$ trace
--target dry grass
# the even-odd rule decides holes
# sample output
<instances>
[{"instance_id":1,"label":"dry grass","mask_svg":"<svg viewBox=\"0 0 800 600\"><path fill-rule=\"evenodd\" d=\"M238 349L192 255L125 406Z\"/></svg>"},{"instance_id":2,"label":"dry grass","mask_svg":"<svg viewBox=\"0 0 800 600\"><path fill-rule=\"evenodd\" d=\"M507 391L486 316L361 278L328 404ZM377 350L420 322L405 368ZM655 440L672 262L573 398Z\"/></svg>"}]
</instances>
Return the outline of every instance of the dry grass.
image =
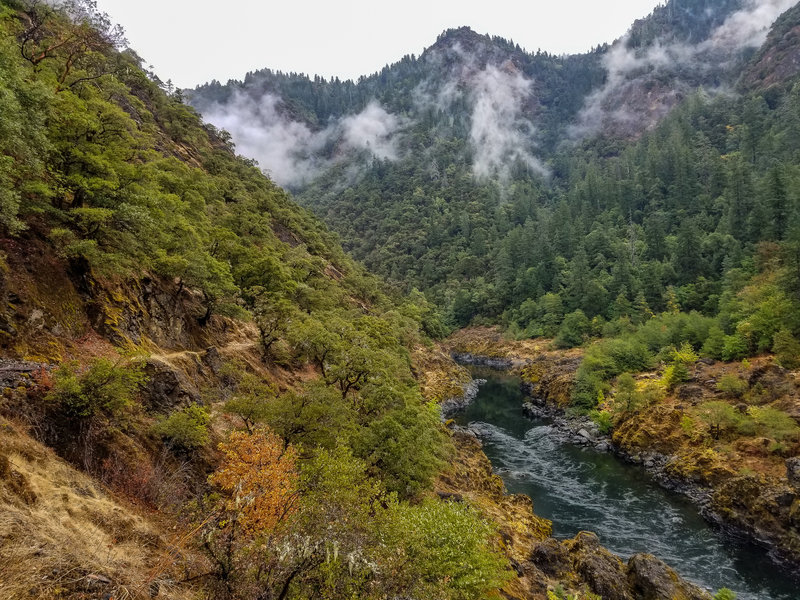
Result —
<instances>
[{"instance_id":1,"label":"dry grass","mask_svg":"<svg viewBox=\"0 0 800 600\"><path fill-rule=\"evenodd\" d=\"M198 597L194 591L174 584L176 574L168 572L174 560L164 561L166 546L154 525L128 507L112 499L88 477L75 470L49 450L0 419L0 596L3 600L68 598L81 599L110 597L118 600L148 598L158 589L158 597L182 600Z\"/></svg>"},{"instance_id":2,"label":"dry grass","mask_svg":"<svg viewBox=\"0 0 800 600\"><path fill-rule=\"evenodd\" d=\"M550 349L552 341L544 338L516 340L506 337L498 327L469 327L455 332L446 340L445 345L453 351L470 353L475 355L499 358L509 358L517 366L540 355Z\"/></svg>"}]
</instances>

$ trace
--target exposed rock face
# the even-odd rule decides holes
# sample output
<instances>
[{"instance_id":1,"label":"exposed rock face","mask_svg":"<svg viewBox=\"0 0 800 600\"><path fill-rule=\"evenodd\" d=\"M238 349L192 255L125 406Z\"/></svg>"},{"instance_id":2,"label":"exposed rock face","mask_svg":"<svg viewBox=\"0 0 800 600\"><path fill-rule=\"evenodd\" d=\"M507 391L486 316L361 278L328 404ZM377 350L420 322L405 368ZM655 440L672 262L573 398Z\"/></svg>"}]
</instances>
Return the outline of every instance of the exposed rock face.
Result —
<instances>
[{"instance_id":1,"label":"exposed rock face","mask_svg":"<svg viewBox=\"0 0 800 600\"><path fill-rule=\"evenodd\" d=\"M0 359L0 389L7 388L15 388L21 386L26 387L30 385L33 374L42 369L49 369L51 366L41 363L26 361L19 361L8 359Z\"/></svg>"},{"instance_id":2,"label":"exposed rock face","mask_svg":"<svg viewBox=\"0 0 800 600\"><path fill-rule=\"evenodd\" d=\"M800 493L800 457L794 457L786 460L787 478L791 487Z\"/></svg>"},{"instance_id":3,"label":"exposed rock face","mask_svg":"<svg viewBox=\"0 0 800 600\"><path fill-rule=\"evenodd\" d=\"M213 346L208 348L202 356L201 359L204 365L208 367L215 376L219 375L223 366L223 360L217 348Z\"/></svg>"},{"instance_id":4,"label":"exposed rock face","mask_svg":"<svg viewBox=\"0 0 800 600\"><path fill-rule=\"evenodd\" d=\"M478 394L480 385L486 383L486 379L473 379L463 387L463 395L447 399L440 403L440 409L443 417L446 417L469 406Z\"/></svg>"},{"instance_id":5,"label":"exposed rock face","mask_svg":"<svg viewBox=\"0 0 800 600\"><path fill-rule=\"evenodd\" d=\"M676 572L654 556L649 554L635 554L629 561L627 567L628 583L634 597L638 600L711 600L711 595L707 592L694 585L687 582L679 577Z\"/></svg>"},{"instance_id":6,"label":"exposed rock face","mask_svg":"<svg viewBox=\"0 0 800 600\"><path fill-rule=\"evenodd\" d=\"M553 538L548 538L534 547L531 556L531 561L542 571L547 575L557 578L562 578L569 572L571 565L571 561L566 548L560 542Z\"/></svg>"},{"instance_id":7,"label":"exposed rock face","mask_svg":"<svg viewBox=\"0 0 800 600\"><path fill-rule=\"evenodd\" d=\"M600 541L595 533L581 532L573 539L565 542L573 561L573 567L575 571L589 586L594 593L599 595L605 600L633 600L634 596L629 592L624 563L616 556L600 545Z\"/></svg>"},{"instance_id":8,"label":"exposed rock face","mask_svg":"<svg viewBox=\"0 0 800 600\"><path fill-rule=\"evenodd\" d=\"M532 550L530 560L533 566L547 576L571 583L576 586L585 586L605 600L712 600L709 593L683 579L662 561L649 554L635 554L626 564L618 557L603 547L595 533L580 532L575 538L561 542L551 538L538 543Z\"/></svg>"},{"instance_id":9,"label":"exposed rock face","mask_svg":"<svg viewBox=\"0 0 800 600\"><path fill-rule=\"evenodd\" d=\"M185 374L160 360L151 358L145 363L145 372L148 378L143 391L145 403L150 410L159 411L167 411L179 406L199 402L201 396L195 385L187 378Z\"/></svg>"},{"instance_id":10,"label":"exposed rock face","mask_svg":"<svg viewBox=\"0 0 800 600\"><path fill-rule=\"evenodd\" d=\"M453 352L452 357L457 363L467 365L484 366L496 369L508 369L512 367L513 363L511 359L496 357L474 355L470 353L461 353Z\"/></svg>"}]
</instances>

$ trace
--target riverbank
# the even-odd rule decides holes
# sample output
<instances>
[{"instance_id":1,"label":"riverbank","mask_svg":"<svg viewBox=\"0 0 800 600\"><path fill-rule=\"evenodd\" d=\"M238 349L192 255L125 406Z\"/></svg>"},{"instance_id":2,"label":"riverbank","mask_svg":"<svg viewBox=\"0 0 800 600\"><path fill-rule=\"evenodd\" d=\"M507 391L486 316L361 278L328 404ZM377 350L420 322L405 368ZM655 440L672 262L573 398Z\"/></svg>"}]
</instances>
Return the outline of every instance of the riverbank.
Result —
<instances>
[{"instance_id":1,"label":"riverbank","mask_svg":"<svg viewBox=\"0 0 800 600\"><path fill-rule=\"evenodd\" d=\"M655 404L617 421L610 436L600 434L598 426L586 417L566 418L573 381L582 358L581 349L554 350L543 340L507 341L494 329L477 328L458 332L448 342L454 356L471 355L472 364L481 363L480 352L487 352L487 358L496 363L501 362L523 379L529 397L528 414L554 417L555 428L570 442L613 453L623 460L642 465L665 488L685 495L692 500L706 519L734 536L743 536L764 546L775 561L797 565L800 561L800 481L794 476L797 449L788 448L776 453L761 439L750 436L715 439L703 428L697 414L707 402L725 400L715 386L724 375L733 373L765 396L782 391L784 395L772 401L790 410L797 405L795 375L773 367L768 357L755 359L748 365L707 362L697 365L689 380ZM657 372L638 375L639 380L655 380Z\"/></svg>"},{"instance_id":2,"label":"riverbank","mask_svg":"<svg viewBox=\"0 0 800 600\"><path fill-rule=\"evenodd\" d=\"M675 571L651 554L639 553L624 561L601 545L597 536L589 532L580 532L574 538L560 541L552 537L552 523L535 514L530 496L519 494L508 494L500 477L495 474L478 437L467 428L449 425L455 450L450 469L440 476L436 484L436 491L443 500L471 503L498 527L499 544L508 557L515 575L501 591L502 597L512 600L548 600L548 592L559 590L583 600L600 596L605 600L633 600L637 598L675 598L681 600L711 600L710 594L679 577Z\"/></svg>"}]
</instances>

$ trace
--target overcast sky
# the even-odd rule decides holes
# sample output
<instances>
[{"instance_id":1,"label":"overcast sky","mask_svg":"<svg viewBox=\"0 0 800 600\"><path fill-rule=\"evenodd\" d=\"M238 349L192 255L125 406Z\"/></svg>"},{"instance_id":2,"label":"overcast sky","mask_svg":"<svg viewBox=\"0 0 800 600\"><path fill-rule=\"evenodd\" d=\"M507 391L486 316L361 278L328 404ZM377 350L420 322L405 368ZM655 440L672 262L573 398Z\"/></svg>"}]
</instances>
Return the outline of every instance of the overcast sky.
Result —
<instances>
[{"instance_id":1,"label":"overcast sky","mask_svg":"<svg viewBox=\"0 0 800 600\"><path fill-rule=\"evenodd\" d=\"M365 0L228 0L213 2L193 0L99 0L97 5L125 28L130 44L163 80L171 79L180 87L191 87L210 80L241 79L246 72L265 67L345 79L368 75L408 54L420 54L444 29L467 25L480 32L511 39L531 52L540 49L559 54L581 52L604 42L610 42L624 33L635 19L648 15L660 1L654 0L481 0L408 0L389 3Z\"/></svg>"}]
</instances>

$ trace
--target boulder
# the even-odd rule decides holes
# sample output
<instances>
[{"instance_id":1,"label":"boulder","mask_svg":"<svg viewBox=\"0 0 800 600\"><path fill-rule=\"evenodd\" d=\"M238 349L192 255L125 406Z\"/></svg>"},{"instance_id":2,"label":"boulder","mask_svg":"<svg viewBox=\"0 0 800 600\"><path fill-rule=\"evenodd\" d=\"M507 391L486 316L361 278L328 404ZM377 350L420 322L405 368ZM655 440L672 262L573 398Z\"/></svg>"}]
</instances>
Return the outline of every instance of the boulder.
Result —
<instances>
[{"instance_id":1,"label":"boulder","mask_svg":"<svg viewBox=\"0 0 800 600\"><path fill-rule=\"evenodd\" d=\"M711 595L704 590L680 578L677 573L662 561L651 554L636 554L630 558L627 567L627 573L628 583L636 600L711 600Z\"/></svg>"},{"instance_id":2,"label":"boulder","mask_svg":"<svg viewBox=\"0 0 800 600\"><path fill-rule=\"evenodd\" d=\"M631 594L628 588L624 563L616 556L600 545L599 539L594 533L580 532L574 539L566 542L572 559L575 572L585 581L594 593L599 595L605 600L633 600L635 596Z\"/></svg>"},{"instance_id":3,"label":"boulder","mask_svg":"<svg viewBox=\"0 0 800 600\"><path fill-rule=\"evenodd\" d=\"M147 377L147 381L143 387L143 394L145 405L149 410L162 412L171 410L178 407L200 402L200 393L191 381L184 374L167 363L150 357L145 364L145 373Z\"/></svg>"},{"instance_id":4,"label":"boulder","mask_svg":"<svg viewBox=\"0 0 800 600\"><path fill-rule=\"evenodd\" d=\"M201 359L203 364L209 368L214 375L218 376L223 368L223 361L217 348L213 346L211 346L203 353Z\"/></svg>"},{"instance_id":5,"label":"boulder","mask_svg":"<svg viewBox=\"0 0 800 600\"><path fill-rule=\"evenodd\" d=\"M563 578L570 569L571 563L567 551L563 545L553 538L548 538L534 546L531 554L530 561L546 574L556 578Z\"/></svg>"}]
</instances>

